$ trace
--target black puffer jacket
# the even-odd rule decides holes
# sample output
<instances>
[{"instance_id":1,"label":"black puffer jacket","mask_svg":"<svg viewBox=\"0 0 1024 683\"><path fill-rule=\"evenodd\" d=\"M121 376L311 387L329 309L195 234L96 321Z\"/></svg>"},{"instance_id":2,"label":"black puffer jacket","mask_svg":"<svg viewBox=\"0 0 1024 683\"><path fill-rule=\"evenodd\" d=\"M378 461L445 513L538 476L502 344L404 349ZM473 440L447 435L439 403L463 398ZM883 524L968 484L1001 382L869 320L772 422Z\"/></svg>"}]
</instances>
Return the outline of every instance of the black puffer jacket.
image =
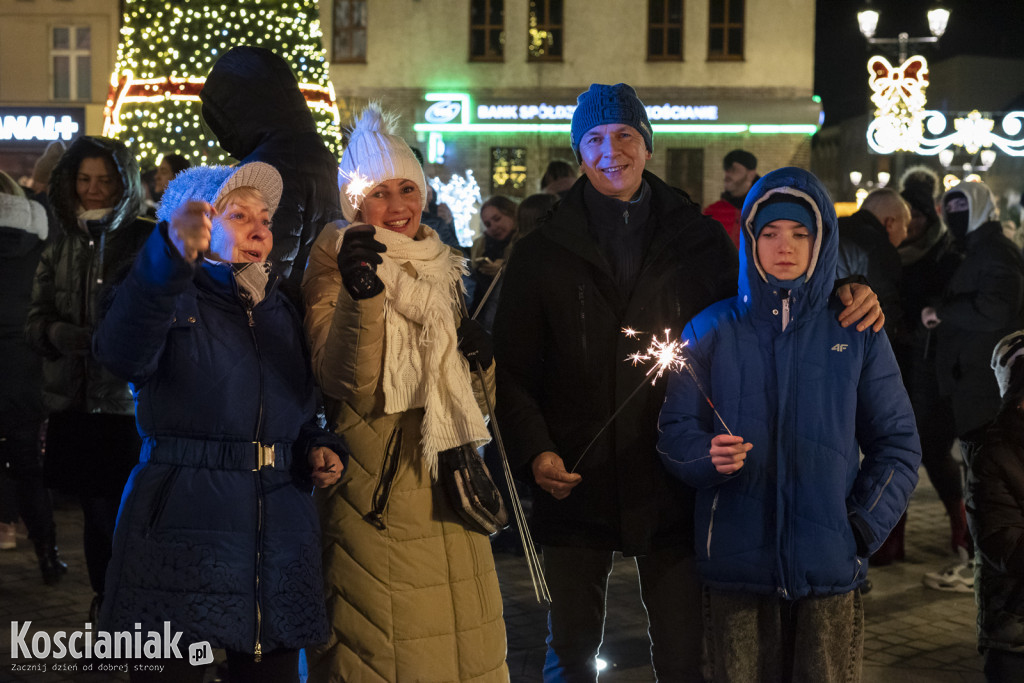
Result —
<instances>
[{"instance_id":1,"label":"black puffer jacket","mask_svg":"<svg viewBox=\"0 0 1024 683\"><path fill-rule=\"evenodd\" d=\"M978 648L992 648L1024 653L1024 414L1015 406L1011 404L1004 407L986 434L982 447L971 460L967 482L966 503L968 523L978 551L978 560L975 569L978 610Z\"/></svg>"},{"instance_id":2,"label":"black puffer jacket","mask_svg":"<svg viewBox=\"0 0 1024 683\"><path fill-rule=\"evenodd\" d=\"M964 260L956 270L936 308L941 323L936 328L938 348L936 361L940 392L952 399L957 434L961 436L985 426L999 412L1000 400L998 386L989 364L993 348L1003 336L1024 326L1024 262L1019 249L1003 234L1000 222L988 221L968 233L965 238L966 254Z\"/></svg>"},{"instance_id":3,"label":"black puffer jacket","mask_svg":"<svg viewBox=\"0 0 1024 683\"><path fill-rule=\"evenodd\" d=\"M274 243L270 258L293 283L300 284L312 244L325 224L342 218L337 177L337 162L317 132L313 118L289 65L268 49L245 46L232 48L215 63L200 93L203 117L216 136L221 147L243 164L258 161L269 163L280 172L283 182L283 194L272 220Z\"/></svg>"},{"instance_id":4,"label":"black puffer jacket","mask_svg":"<svg viewBox=\"0 0 1024 683\"><path fill-rule=\"evenodd\" d=\"M890 242L885 228L875 215L866 210L860 210L852 215L839 218L839 253L836 274L836 278L846 278L853 275L864 275L877 296L885 317L885 330L891 340L897 329L904 326L904 317L900 297L901 262L898 251Z\"/></svg>"},{"instance_id":5,"label":"black puffer jacket","mask_svg":"<svg viewBox=\"0 0 1024 683\"><path fill-rule=\"evenodd\" d=\"M645 366L636 367L625 361L628 354L646 348L651 336L678 338L684 324L705 306L736 293L738 262L736 249L718 223L701 215L699 207L652 174L643 173L651 191L651 238L631 295L620 292L607 261L588 225L584 204L585 177L579 179L546 223L519 241L508 265L494 328L499 420L511 457L525 479L534 482L528 463L542 451L556 451L571 470L579 455L619 406L626 406L581 461L577 470L584 478L566 499L559 501L537 488L531 523L539 543L616 550L635 555L676 545L693 548L693 491L666 472L656 451L658 416L665 396L665 379L652 385ZM627 338L621 330L627 326L643 332L641 340Z\"/></svg>"},{"instance_id":6,"label":"black puffer jacket","mask_svg":"<svg viewBox=\"0 0 1024 683\"><path fill-rule=\"evenodd\" d=\"M41 205L24 197L0 194L0 378L0 436L15 430L38 428L43 412L40 389L41 383L41 359L25 341L24 326L28 312L33 279L47 233L47 214Z\"/></svg>"},{"instance_id":7,"label":"black puffer jacket","mask_svg":"<svg viewBox=\"0 0 1024 683\"><path fill-rule=\"evenodd\" d=\"M134 401L126 382L111 375L89 354L63 355L50 341L47 332L52 324L62 322L91 329L96 325L98 304L102 287L132 261L154 227L153 221L138 216L143 194L137 163L122 143L105 138L84 136L77 139L63 156L51 175L49 195L60 233L48 243L41 256L32 289L32 298L26 328L29 341L43 357L43 399L48 412L66 411L133 415ZM76 177L82 159L97 156L112 156L124 187L120 201L107 216L84 227L79 225Z\"/></svg>"}]
</instances>

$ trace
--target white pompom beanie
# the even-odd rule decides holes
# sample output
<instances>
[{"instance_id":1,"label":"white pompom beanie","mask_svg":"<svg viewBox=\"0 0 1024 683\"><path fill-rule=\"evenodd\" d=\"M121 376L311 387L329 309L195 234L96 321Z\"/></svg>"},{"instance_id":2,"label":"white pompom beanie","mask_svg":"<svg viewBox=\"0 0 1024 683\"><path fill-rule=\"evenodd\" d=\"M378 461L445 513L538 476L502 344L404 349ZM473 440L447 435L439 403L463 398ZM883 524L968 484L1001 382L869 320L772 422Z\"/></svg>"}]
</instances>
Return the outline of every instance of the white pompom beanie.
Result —
<instances>
[{"instance_id":1,"label":"white pompom beanie","mask_svg":"<svg viewBox=\"0 0 1024 683\"><path fill-rule=\"evenodd\" d=\"M353 130L339 165L339 185L341 204L345 218L350 222L354 222L359 211L362 198L371 189L382 182L393 179L408 179L416 184L421 193L421 210L426 209L427 197L425 177L419 162L406 142L400 137L394 135L397 115L383 112L379 103L371 102L363 111Z\"/></svg>"}]
</instances>

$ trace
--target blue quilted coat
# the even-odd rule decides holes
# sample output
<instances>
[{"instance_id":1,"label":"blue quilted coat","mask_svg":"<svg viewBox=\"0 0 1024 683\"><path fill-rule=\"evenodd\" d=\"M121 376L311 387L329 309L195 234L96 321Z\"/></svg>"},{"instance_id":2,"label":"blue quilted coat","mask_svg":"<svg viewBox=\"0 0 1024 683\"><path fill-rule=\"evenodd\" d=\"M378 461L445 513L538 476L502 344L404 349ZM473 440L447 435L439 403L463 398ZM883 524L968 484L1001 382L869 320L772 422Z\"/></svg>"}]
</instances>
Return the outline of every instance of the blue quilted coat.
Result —
<instances>
[{"instance_id":1,"label":"blue quilted coat","mask_svg":"<svg viewBox=\"0 0 1024 683\"><path fill-rule=\"evenodd\" d=\"M314 389L300 316L271 279L264 299L248 311L239 298L231 267L206 263L194 268L178 256L162 225L149 238L126 280L118 287L94 340L95 355L114 373L132 382L139 430L144 440L141 455L122 496L100 621L103 630L130 630L141 621L143 631L161 631L164 619L183 634L180 645L207 639L213 646L258 654L280 648L300 648L326 639L326 619L322 589L318 519L313 506L307 461L309 448L328 445L345 460L342 440L314 426ZM273 447L274 464L258 468L255 441Z\"/></svg>"},{"instance_id":2,"label":"blue quilted coat","mask_svg":"<svg viewBox=\"0 0 1024 683\"><path fill-rule=\"evenodd\" d=\"M684 331L690 365L722 418L715 417L693 377L685 371L672 376L660 419L659 451L669 472L698 489L695 520L696 554L703 581L716 588L797 599L809 595L843 594L855 588L866 575L866 558L883 542L904 511L917 481L920 447L913 414L887 336L840 326L836 319L841 305L831 296L838 251L837 220L828 194L814 176L798 168L783 168L766 175L750 190L743 210L738 295L703 310ZM784 301L784 290L769 283L753 259L751 221L761 202L774 192L796 194L817 207L818 225L807 280ZM720 475L711 463L709 449L713 435L726 432L722 423L753 446L742 469L731 475ZM788 305L790 321L783 331L781 320Z\"/></svg>"}]
</instances>

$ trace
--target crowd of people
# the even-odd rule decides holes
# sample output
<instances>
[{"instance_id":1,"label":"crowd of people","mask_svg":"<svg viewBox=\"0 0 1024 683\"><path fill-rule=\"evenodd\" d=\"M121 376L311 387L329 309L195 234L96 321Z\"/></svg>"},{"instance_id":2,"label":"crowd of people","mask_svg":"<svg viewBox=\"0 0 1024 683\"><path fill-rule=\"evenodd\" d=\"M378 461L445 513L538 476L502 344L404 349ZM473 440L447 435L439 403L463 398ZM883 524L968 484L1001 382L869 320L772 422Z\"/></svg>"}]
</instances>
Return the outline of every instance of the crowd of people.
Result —
<instances>
[{"instance_id":1,"label":"crowd of people","mask_svg":"<svg viewBox=\"0 0 1024 683\"><path fill-rule=\"evenodd\" d=\"M754 154L736 149L723 159L725 193L707 209L645 168L656 146L644 105L631 86L594 84L579 96L569 134L575 162L552 161L537 193L520 201L495 195L480 205L481 234L471 246L455 241L450 213L434 199L417 153L397 134L395 117L373 102L358 116L339 164L321 142L286 62L268 50L240 46L221 56L201 92L203 118L237 166L196 166L168 152L148 193L131 150L115 140L87 135L46 152L28 189L0 174L0 257L3 261L0 444L17 509L33 541L44 582L55 585L69 570L58 552L49 487L76 496L83 509L86 565L94 596L90 619L107 631L170 628L224 650L231 681L296 681L303 648L311 681L507 681L505 625L491 542L523 554L514 526L492 539L469 526L443 485L442 465L456 450L485 458L504 496L502 454L491 445L492 419L500 420L509 466L532 501L529 530L540 546L550 599L544 681L594 681L605 625L606 588L616 552L636 560L656 676L664 681L859 680L869 565L901 560L906 509L923 463L949 514L953 565L923 578L934 589L978 592L980 641L990 681L1022 680L1024 640L1024 256L1003 233L991 193L983 183L963 183L940 195L938 178L924 167L909 170L896 189L876 190L851 217L838 218L823 183L798 167L758 172ZM623 359L638 349L626 328L686 342L687 365L659 383ZM203 669L171 658L160 672L134 672L132 681L203 681Z\"/></svg>"}]
</instances>

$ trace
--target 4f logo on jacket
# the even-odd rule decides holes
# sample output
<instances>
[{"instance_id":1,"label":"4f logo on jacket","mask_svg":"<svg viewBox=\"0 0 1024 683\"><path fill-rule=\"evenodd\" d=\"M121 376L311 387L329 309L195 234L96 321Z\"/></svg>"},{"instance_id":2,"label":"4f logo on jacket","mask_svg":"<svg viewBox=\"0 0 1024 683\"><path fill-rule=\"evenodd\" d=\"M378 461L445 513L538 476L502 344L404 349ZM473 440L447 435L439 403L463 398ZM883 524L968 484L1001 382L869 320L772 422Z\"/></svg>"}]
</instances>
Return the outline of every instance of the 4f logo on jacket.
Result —
<instances>
[{"instance_id":1,"label":"4f logo on jacket","mask_svg":"<svg viewBox=\"0 0 1024 683\"><path fill-rule=\"evenodd\" d=\"M845 344L838 343L830 347L832 351L842 352L846 350L849 345Z\"/></svg>"}]
</instances>

